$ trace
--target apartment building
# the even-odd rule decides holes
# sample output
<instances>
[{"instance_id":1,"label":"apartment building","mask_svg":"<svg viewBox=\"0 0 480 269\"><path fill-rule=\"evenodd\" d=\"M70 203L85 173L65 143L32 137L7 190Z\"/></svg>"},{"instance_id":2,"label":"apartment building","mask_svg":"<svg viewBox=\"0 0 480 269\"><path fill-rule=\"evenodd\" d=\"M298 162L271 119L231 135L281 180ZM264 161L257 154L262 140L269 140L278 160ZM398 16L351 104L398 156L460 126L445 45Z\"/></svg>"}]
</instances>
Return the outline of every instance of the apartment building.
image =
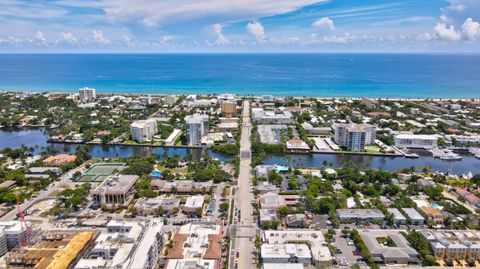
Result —
<instances>
[{"instance_id":1,"label":"apartment building","mask_svg":"<svg viewBox=\"0 0 480 269\"><path fill-rule=\"evenodd\" d=\"M149 119L145 120L142 120L133 122L130 127L132 139L140 143L145 142L151 141L152 140L154 135L158 132L158 128L157 121L154 119Z\"/></svg>"},{"instance_id":2,"label":"apartment building","mask_svg":"<svg viewBox=\"0 0 480 269\"><path fill-rule=\"evenodd\" d=\"M355 124L336 124L333 126L334 130L334 140L339 146L346 147L347 150L352 151L364 151L366 145L373 144L375 143L376 133L376 129L373 125L367 124Z\"/></svg>"},{"instance_id":3,"label":"apartment building","mask_svg":"<svg viewBox=\"0 0 480 269\"><path fill-rule=\"evenodd\" d=\"M399 134L394 137L395 146L401 148L422 148L427 149L436 147L438 139L435 136L431 135L406 134L405 134Z\"/></svg>"},{"instance_id":4,"label":"apartment building","mask_svg":"<svg viewBox=\"0 0 480 269\"><path fill-rule=\"evenodd\" d=\"M209 133L209 119L208 115L195 114L193 115L189 115L185 117L185 125L188 145L197 146L201 145L201 137Z\"/></svg>"},{"instance_id":5,"label":"apartment building","mask_svg":"<svg viewBox=\"0 0 480 269\"><path fill-rule=\"evenodd\" d=\"M81 101L85 101L89 102L95 100L96 98L96 89L92 88L91 88L86 87L79 89L79 100Z\"/></svg>"},{"instance_id":6,"label":"apartment building","mask_svg":"<svg viewBox=\"0 0 480 269\"><path fill-rule=\"evenodd\" d=\"M423 230L420 231L423 236L430 244L436 259L441 259L450 258L458 260L466 260L470 258L476 259L480 258L480 232L473 230Z\"/></svg>"}]
</instances>

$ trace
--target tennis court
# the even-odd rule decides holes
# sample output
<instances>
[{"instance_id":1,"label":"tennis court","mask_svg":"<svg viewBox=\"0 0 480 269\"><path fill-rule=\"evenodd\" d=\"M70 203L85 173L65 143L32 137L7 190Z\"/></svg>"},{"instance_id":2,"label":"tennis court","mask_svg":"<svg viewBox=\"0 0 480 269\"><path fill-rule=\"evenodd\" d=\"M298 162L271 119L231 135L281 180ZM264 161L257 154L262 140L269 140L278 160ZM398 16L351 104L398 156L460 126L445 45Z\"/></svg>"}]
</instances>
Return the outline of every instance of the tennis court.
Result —
<instances>
[{"instance_id":1,"label":"tennis court","mask_svg":"<svg viewBox=\"0 0 480 269\"><path fill-rule=\"evenodd\" d=\"M107 177L115 172L117 172L121 171L126 167L126 163L96 163L98 164L94 164L79 177L78 181L85 182L100 182L104 181Z\"/></svg>"}]
</instances>

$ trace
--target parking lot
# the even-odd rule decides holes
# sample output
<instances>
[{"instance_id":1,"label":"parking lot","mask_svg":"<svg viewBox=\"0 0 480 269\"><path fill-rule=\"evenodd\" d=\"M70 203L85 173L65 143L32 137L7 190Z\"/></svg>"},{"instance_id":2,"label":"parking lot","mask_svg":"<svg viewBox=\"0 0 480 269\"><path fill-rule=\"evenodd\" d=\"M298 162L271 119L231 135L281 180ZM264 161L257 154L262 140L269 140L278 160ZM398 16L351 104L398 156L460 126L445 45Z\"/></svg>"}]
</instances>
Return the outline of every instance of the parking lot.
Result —
<instances>
[{"instance_id":1,"label":"parking lot","mask_svg":"<svg viewBox=\"0 0 480 269\"><path fill-rule=\"evenodd\" d=\"M335 254L336 259L339 266L344 267L350 266L356 263L360 265L362 265L362 260L361 262L362 257L359 255L354 255L354 252L356 249L355 245L348 238L349 243L348 241L347 243L347 239L343 237L339 231L337 229L337 235L333 238L335 238L335 245L337 248L337 250Z\"/></svg>"}]
</instances>

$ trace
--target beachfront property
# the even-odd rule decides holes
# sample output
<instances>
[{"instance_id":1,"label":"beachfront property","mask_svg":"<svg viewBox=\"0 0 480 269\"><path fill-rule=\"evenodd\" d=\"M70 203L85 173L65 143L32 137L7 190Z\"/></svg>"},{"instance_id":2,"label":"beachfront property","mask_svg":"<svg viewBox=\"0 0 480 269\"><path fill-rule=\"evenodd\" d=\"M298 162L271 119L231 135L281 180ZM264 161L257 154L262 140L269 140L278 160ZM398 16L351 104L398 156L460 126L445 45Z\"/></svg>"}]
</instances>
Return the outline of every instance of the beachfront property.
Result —
<instances>
[{"instance_id":1,"label":"beachfront property","mask_svg":"<svg viewBox=\"0 0 480 269\"><path fill-rule=\"evenodd\" d=\"M145 142L152 141L153 137L158 131L157 121L154 119L148 119L146 120L142 120L133 122L130 126L131 135L132 139L140 143Z\"/></svg>"},{"instance_id":2,"label":"beachfront property","mask_svg":"<svg viewBox=\"0 0 480 269\"><path fill-rule=\"evenodd\" d=\"M473 230L421 230L420 232L422 235L429 243L434 255L437 260L441 260L447 258L451 258L457 260L466 260L470 258L476 259L480 258L480 232Z\"/></svg>"},{"instance_id":3,"label":"beachfront property","mask_svg":"<svg viewBox=\"0 0 480 269\"><path fill-rule=\"evenodd\" d=\"M349 151L364 151L366 145L373 144L375 143L376 132L376 128L372 125L368 124L348 124L338 123L333 125L334 133L334 140L339 146L344 147Z\"/></svg>"},{"instance_id":4,"label":"beachfront property","mask_svg":"<svg viewBox=\"0 0 480 269\"><path fill-rule=\"evenodd\" d=\"M222 252L221 248L222 244L222 231L221 226L214 223L205 222L203 223L191 223L181 226L179 230L173 235L172 240L173 243L166 256L166 261L164 269L197 268L208 269L216 269L220 267L220 260Z\"/></svg>"},{"instance_id":5,"label":"beachfront property","mask_svg":"<svg viewBox=\"0 0 480 269\"><path fill-rule=\"evenodd\" d=\"M251 110L253 115L252 119L254 123L265 124L293 124L294 122L292 113L290 111L283 109L277 109L273 111L266 111L262 109Z\"/></svg>"},{"instance_id":6,"label":"beachfront property","mask_svg":"<svg viewBox=\"0 0 480 269\"><path fill-rule=\"evenodd\" d=\"M409 244L405 237L397 231L393 230L365 230L359 232L362 239L369 250L374 261L377 263L388 265L397 265L418 264L418 254Z\"/></svg>"},{"instance_id":7,"label":"beachfront property","mask_svg":"<svg viewBox=\"0 0 480 269\"><path fill-rule=\"evenodd\" d=\"M436 147L437 145L438 138L436 136L430 135L411 134L407 133L402 133L395 136L394 139L395 146L399 148L419 148L428 149Z\"/></svg>"},{"instance_id":8,"label":"beachfront property","mask_svg":"<svg viewBox=\"0 0 480 269\"><path fill-rule=\"evenodd\" d=\"M108 208L114 208L119 206L124 207L128 206L134 197L135 190L134 186L140 176L134 175L112 175L106 179L93 190L91 192L93 199L94 203L99 206L104 206Z\"/></svg>"},{"instance_id":9,"label":"beachfront property","mask_svg":"<svg viewBox=\"0 0 480 269\"><path fill-rule=\"evenodd\" d=\"M308 267L311 263L312 257L308 245L304 244L262 244L260 252L263 263L300 263Z\"/></svg>"},{"instance_id":10,"label":"beachfront property","mask_svg":"<svg viewBox=\"0 0 480 269\"><path fill-rule=\"evenodd\" d=\"M201 146L201 137L209 133L209 116L201 114L195 114L193 115L187 115L185 118L185 125L187 137L187 141L188 145L193 146Z\"/></svg>"},{"instance_id":11,"label":"beachfront property","mask_svg":"<svg viewBox=\"0 0 480 269\"><path fill-rule=\"evenodd\" d=\"M136 269L140 268L149 269L157 268L159 257L159 253L163 244L163 222L158 219L145 220L129 219L113 219L107 223L106 231L100 233L95 240L94 245L88 252L84 258L80 259L74 268L79 269L113 268Z\"/></svg>"},{"instance_id":12,"label":"beachfront property","mask_svg":"<svg viewBox=\"0 0 480 269\"><path fill-rule=\"evenodd\" d=\"M375 221L383 221L385 217L385 215L380 210L376 209L337 209L336 212L337 218L341 221L365 222L368 221L368 222Z\"/></svg>"},{"instance_id":13,"label":"beachfront property","mask_svg":"<svg viewBox=\"0 0 480 269\"><path fill-rule=\"evenodd\" d=\"M263 232L262 237L264 244L271 245L285 245L294 242L297 244L304 244L309 246L309 252L302 252L303 256L302 257L307 263L308 257L307 259L309 253L312 264L322 266L322 265L327 266L331 265L333 258L327 243L321 231L311 230L268 230ZM287 258L285 255L282 262L276 262L277 263L283 263ZM292 257L290 261L296 261L301 262ZM273 259L270 263L276 263ZM292 254L296 252L291 251Z\"/></svg>"},{"instance_id":14,"label":"beachfront property","mask_svg":"<svg viewBox=\"0 0 480 269\"><path fill-rule=\"evenodd\" d=\"M92 88L85 87L78 90L79 98L80 101L84 101L89 102L94 101L96 98L96 89Z\"/></svg>"}]
</instances>

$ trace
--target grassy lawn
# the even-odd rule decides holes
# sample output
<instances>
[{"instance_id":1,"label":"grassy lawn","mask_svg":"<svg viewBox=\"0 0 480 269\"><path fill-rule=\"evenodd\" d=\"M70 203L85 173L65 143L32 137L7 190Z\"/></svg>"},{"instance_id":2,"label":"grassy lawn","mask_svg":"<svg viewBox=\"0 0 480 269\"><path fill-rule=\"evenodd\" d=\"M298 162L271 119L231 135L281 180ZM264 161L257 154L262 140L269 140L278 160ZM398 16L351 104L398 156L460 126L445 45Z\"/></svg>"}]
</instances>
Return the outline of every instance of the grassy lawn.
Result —
<instances>
[{"instance_id":1,"label":"grassy lawn","mask_svg":"<svg viewBox=\"0 0 480 269\"><path fill-rule=\"evenodd\" d=\"M187 167L171 168L166 168L162 165L157 165L157 170L161 172L162 172L166 169L171 170L169 171L173 174L186 174L188 173L188 169Z\"/></svg>"},{"instance_id":2,"label":"grassy lawn","mask_svg":"<svg viewBox=\"0 0 480 269\"><path fill-rule=\"evenodd\" d=\"M396 245L394 241L389 237L377 237L376 239L379 244L389 247L396 247Z\"/></svg>"}]
</instances>

